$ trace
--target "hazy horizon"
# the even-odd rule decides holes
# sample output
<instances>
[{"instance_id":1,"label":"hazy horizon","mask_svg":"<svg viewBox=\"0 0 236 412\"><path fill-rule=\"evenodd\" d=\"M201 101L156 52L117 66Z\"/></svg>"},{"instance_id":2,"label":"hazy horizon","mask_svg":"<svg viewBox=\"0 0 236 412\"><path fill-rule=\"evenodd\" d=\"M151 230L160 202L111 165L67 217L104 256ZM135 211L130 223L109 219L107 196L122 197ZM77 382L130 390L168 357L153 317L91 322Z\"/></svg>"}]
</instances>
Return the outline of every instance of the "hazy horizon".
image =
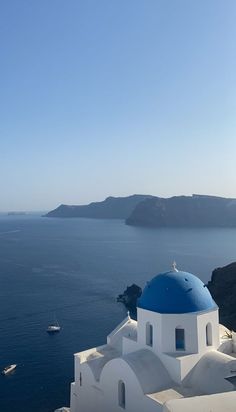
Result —
<instances>
[{"instance_id":1,"label":"hazy horizon","mask_svg":"<svg viewBox=\"0 0 236 412\"><path fill-rule=\"evenodd\" d=\"M196 2L156 0L145 1L75 0L68 1L56 0L38 2L10 0L0 5L1 55L0 79L1 95L0 187L1 193L0 211L47 211L55 208L60 204L83 204L103 200L109 196L123 196L140 193L166 197L196 193L236 198L236 177L235 164L236 142L236 55L235 51L236 31L236 3L232 0L200 0Z\"/></svg>"}]
</instances>

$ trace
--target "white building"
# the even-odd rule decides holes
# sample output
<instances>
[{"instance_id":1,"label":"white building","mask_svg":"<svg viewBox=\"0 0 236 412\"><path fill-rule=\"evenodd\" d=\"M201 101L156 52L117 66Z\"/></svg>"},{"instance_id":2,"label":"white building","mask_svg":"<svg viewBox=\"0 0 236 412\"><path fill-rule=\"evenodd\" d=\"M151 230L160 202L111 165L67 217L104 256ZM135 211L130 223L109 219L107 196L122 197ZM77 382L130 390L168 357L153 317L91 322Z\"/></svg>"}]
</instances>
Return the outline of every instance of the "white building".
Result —
<instances>
[{"instance_id":1,"label":"white building","mask_svg":"<svg viewBox=\"0 0 236 412\"><path fill-rule=\"evenodd\" d=\"M190 273L179 271L174 267L171 271L157 275L146 286L138 302L137 321L133 320L128 316L108 337L105 345L75 354L75 380L71 386L71 412L179 412L236 412L236 335L229 332L218 320L218 308L202 281Z\"/></svg>"}]
</instances>

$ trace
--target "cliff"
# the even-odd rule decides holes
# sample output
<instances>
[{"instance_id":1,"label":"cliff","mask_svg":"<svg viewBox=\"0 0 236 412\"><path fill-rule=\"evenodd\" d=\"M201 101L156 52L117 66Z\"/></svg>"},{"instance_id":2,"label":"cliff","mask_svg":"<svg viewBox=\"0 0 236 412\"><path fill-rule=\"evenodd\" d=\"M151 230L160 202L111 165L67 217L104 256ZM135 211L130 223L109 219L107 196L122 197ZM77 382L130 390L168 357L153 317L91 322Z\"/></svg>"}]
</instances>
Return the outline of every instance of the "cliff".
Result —
<instances>
[{"instance_id":1,"label":"cliff","mask_svg":"<svg viewBox=\"0 0 236 412\"><path fill-rule=\"evenodd\" d=\"M109 197L104 200L100 202L94 202L87 205L61 205L54 210L51 211L44 216L49 217L58 217L63 218L84 217L91 218L112 219L116 218L121 219L126 219L132 212L136 205L145 199L152 196L146 195L139 195L135 194L127 197Z\"/></svg>"},{"instance_id":2,"label":"cliff","mask_svg":"<svg viewBox=\"0 0 236 412\"><path fill-rule=\"evenodd\" d=\"M130 285L132 286L128 286L126 290L121 294L117 297L117 302L121 302L132 312L130 313L136 314L137 308L137 299L141 296L142 292L142 288L135 284Z\"/></svg>"},{"instance_id":3,"label":"cliff","mask_svg":"<svg viewBox=\"0 0 236 412\"><path fill-rule=\"evenodd\" d=\"M126 225L158 227L229 227L236 226L236 199L230 199L211 196L194 195L192 196L179 196L168 198L158 198L154 197L146 199L139 203L137 205L131 214L126 220Z\"/></svg>"},{"instance_id":4,"label":"cliff","mask_svg":"<svg viewBox=\"0 0 236 412\"><path fill-rule=\"evenodd\" d=\"M215 269L212 273L211 279L207 285L211 293L213 298L219 307L220 311L220 322L232 330L236 330L236 261L226 266Z\"/></svg>"},{"instance_id":5,"label":"cliff","mask_svg":"<svg viewBox=\"0 0 236 412\"><path fill-rule=\"evenodd\" d=\"M161 198L148 195L133 195L126 197L107 197L104 201L91 203L87 205L61 205L47 214L46 217L55 217L66 218L79 217L109 219L126 219L126 225L157 227L236 227L236 199L230 199L211 196L196 195L190 196L177 196L169 198Z\"/></svg>"}]
</instances>

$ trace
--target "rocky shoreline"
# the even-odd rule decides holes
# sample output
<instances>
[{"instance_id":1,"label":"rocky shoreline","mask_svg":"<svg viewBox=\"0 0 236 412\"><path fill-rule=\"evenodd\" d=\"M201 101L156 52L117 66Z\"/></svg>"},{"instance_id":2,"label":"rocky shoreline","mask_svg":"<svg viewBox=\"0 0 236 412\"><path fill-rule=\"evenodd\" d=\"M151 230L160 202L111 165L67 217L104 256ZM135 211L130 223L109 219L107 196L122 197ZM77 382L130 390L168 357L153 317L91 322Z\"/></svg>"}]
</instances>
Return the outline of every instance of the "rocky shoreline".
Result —
<instances>
[{"instance_id":1,"label":"rocky shoreline","mask_svg":"<svg viewBox=\"0 0 236 412\"><path fill-rule=\"evenodd\" d=\"M232 330L236 330L236 261L230 264L223 267L217 268L212 272L211 280L208 282L207 286L211 293L213 298L219 307L220 322Z\"/></svg>"},{"instance_id":2,"label":"rocky shoreline","mask_svg":"<svg viewBox=\"0 0 236 412\"><path fill-rule=\"evenodd\" d=\"M132 315L136 316L137 310L137 301L140 296L141 296L142 292L142 288L135 284L131 284L133 285L127 287L125 291L117 297L117 302L122 302L131 313Z\"/></svg>"}]
</instances>

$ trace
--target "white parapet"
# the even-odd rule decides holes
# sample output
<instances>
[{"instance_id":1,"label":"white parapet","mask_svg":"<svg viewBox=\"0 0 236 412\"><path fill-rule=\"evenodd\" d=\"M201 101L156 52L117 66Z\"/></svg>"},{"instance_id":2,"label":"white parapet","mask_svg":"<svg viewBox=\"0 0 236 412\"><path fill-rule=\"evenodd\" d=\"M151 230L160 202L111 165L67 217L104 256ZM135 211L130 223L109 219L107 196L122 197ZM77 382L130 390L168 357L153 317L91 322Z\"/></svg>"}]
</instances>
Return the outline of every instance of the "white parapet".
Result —
<instances>
[{"instance_id":1,"label":"white parapet","mask_svg":"<svg viewBox=\"0 0 236 412\"><path fill-rule=\"evenodd\" d=\"M211 411L218 412L235 411L236 395L235 391L232 392L222 393L211 395L198 396L189 398L175 399L167 402L164 407L163 412L187 412L192 411L190 412Z\"/></svg>"}]
</instances>

